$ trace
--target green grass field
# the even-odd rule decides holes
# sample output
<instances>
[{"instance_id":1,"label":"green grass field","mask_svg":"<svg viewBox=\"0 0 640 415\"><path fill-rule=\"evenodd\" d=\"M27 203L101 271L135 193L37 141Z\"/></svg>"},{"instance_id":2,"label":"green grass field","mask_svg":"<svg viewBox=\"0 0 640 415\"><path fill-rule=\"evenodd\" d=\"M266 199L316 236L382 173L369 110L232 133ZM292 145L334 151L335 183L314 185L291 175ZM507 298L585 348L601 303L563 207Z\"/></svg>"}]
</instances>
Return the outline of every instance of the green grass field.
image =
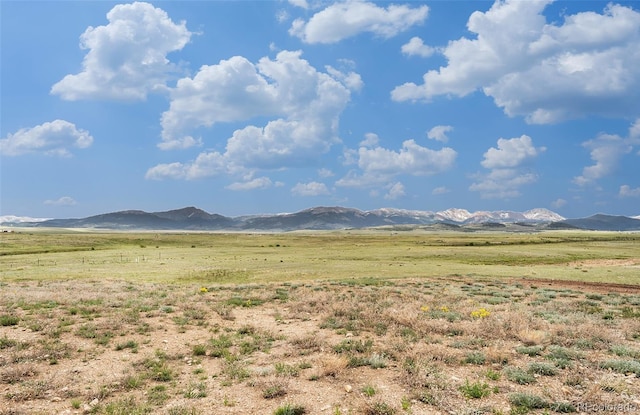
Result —
<instances>
[{"instance_id":1,"label":"green grass field","mask_svg":"<svg viewBox=\"0 0 640 415\"><path fill-rule=\"evenodd\" d=\"M224 234L214 233L103 233L35 231L3 234L0 238L0 277L6 280L47 280L85 278L118 278L148 281L203 283L240 283L362 278L442 277L457 275L484 277L525 277L639 284L640 233L569 232L517 233L459 233L393 232L373 231L257 234L241 233Z\"/></svg>"}]
</instances>

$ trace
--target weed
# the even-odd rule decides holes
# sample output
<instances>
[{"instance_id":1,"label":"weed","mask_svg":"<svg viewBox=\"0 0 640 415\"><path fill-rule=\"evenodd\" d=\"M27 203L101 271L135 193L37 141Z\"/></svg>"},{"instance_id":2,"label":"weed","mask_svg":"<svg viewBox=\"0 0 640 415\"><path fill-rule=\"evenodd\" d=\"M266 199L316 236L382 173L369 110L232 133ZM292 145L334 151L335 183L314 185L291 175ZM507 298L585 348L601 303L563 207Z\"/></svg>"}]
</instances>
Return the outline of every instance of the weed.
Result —
<instances>
[{"instance_id":1,"label":"weed","mask_svg":"<svg viewBox=\"0 0 640 415\"><path fill-rule=\"evenodd\" d=\"M6 314L0 316L0 326L13 326L17 325L20 320L20 318L16 316L12 315L8 315Z\"/></svg>"},{"instance_id":2,"label":"weed","mask_svg":"<svg viewBox=\"0 0 640 415\"><path fill-rule=\"evenodd\" d=\"M481 352L471 352L466 355L466 356L464 360L464 363L468 364L483 365L486 361L486 356Z\"/></svg>"},{"instance_id":3,"label":"weed","mask_svg":"<svg viewBox=\"0 0 640 415\"><path fill-rule=\"evenodd\" d=\"M509 396L509 401L511 404L519 409L528 410L549 408L549 403L539 396L527 393L515 393L510 395Z\"/></svg>"},{"instance_id":4,"label":"weed","mask_svg":"<svg viewBox=\"0 0 640 415\"><path fill-rule=\"evenodd\" d=\"M491 391L490 387L487 383L479 382L469 383L468 378L464 385L459 388L465 398L479 399L490 395Z\"/></svg>"},{"instance_id":5,"label":"weed","mask_svg":"<svg viewBox=\"0 0 640 415\"><path fill-rule=\"evenodd\" d=\"M534 374L546 376L553 376L557 374L557 370L556 367L550 364L542 362L532 362L528 368L528 372Z\"/></svg>"},{"instance_id":6,"label":"weed","mask_svg":"<svg viewBox=\"0 0 640 415\"><path fill-rule=\"evenodd\" d=\"M183 395L186 398L194 399L197 398L203 398L207 396L206 388L206 384L203 382L191 382L188 386Z\"/></svg>"},{"instance_id":7,"label":"weed","mask_svg":"<svg viewBox=\"0 0 640 415\"><path fill-rule=\"evenodd\" d=\"M524 385L525 384L530 384L535 383L535 377L531 374L519 368L515 367L508 367L504 369L507 379L513 382Z\"/></svg>"},{"instance_id":8,"label":"weed","mask_svg":"<svg viewBox=\"0 0 640 415\"><path fill-rule=\"evenodd\" d=\"M627 374L632 373L636 375L636 377L640 377L640 362L636 360L608 360L597 365L603 369L609 369L619 373Z\"/></svg>"},{"instance_id":9,"label":"weed","mask_svg":"<svg viewBox=\"0 0 640 415\"><path fill-rule=\"evenodd\" d=\"M197 344L199 345L194 345L192 348L192 352L194 356L202 356L206 355L207 347L207 345L201 344Z\"/></svg>"},{"instance_id":10,"label":"weed","mask_svg":"<svg viewBox=\"0 0 640 415\"><path fill-rule=\"evenodd\" d=\"M282 396L286 395L286 388L284 383L280 382L272 382L265 387L262 391L263 398L267 399L271 399Z\"/></svg>"},{"instance_id":11,"label":"weed","mask_svg":"<svg viewBox=\"0 0 640 415\"><path fill-rule=\"evenodd\" d=\"M138 343L132 340L129 340L129 341L122 343L117 344L115 349L116 351L120 351L126 349L131 349L132 353L137 353L138 351Z\"/></svg>"},{"instance_id":12,"label":"weed","mask_svg":"<svg viewBox=\"0 0 640 415\"><path fill-rule=\"evenodd\" d=\"M107 415L140 415L147 414L152 412L152 408L144 404L137 402L134 397L125 397L109 403L104 407L103 413Z\"/></svg>"},{"instance_id":13,"label":"weed","mask_svg":"<svg viewBox=\"0 0 640 415\"><path fill-rule=\"evenodd\" d=\"M501 376L500 372L495 371L491 369L488 369L485 375L487 378L487 379L495 381L499 380L501 377Z\"/></svg>"},{"instance_id":14,"label":"weed","mask_svg":"<svg viewBox=\"0 0 640 415\"><path fill-rule=\"evenodd\" d=\"M294 405L288 403L284 405L279 407L275 410L273 415L302 415L306 413L306 410L304 406L298 405Z\"/></svg>"},{"instance_id":15,"label":"weed","mask_svg":"<svg viewBox=\"0 0 640 415\"><path fill-rule=\"evenodd\" d=\"M370 385L365 385L361 390L364 395L368 397L371 397L375 395L376 393L376 391L374 387Z\"/></svg>"},{"instance_id":16,"label":"weed","mask_svg":"<svg viewBox=\"0 0 640 415\"><path fill-rule=\"evenodd\" d=\"M353 339L346 339L341 342L333 347L333 350L337 353L347 353L351 352L360 353L365 353L371 350L373 343L373 341L369 339L365 341Z\"/></svg>"},{"instance_id":17,"label":"weed","mask_svg":"<svg viewBox=\"0 0 640 415\"><path fill-rule=\"evenodd\" d=\"M299 374L299 368L285 363L277 362L279 363L275 363L275 367L276 375L279 376L297 377Z\"/></svg>"},{"instance_id":18,"label":"weed","mask_svg":"<svg viewBox=\"0 0 640 415\"><path fill-rule=\"evenodd\" d=\"M386 403L382 402L374 402L376 403L368 404L365 408L363 412L364 415L393 415L397 413L396 409Z\"/></svg>"},{"instance_id":19,"label":"weed","mask_svg":"<svg viewBox=\"0 0 640 415\"><path fill-rule=\"evenodd\" d=\"M524 354L529 356L532 357L539 356L545 348L542 346L538 345L536 346L520 346L516 348L516 352L520 354Z\"/></svg>"},{"instance_id":20,"label":"weed","mask_svg":"<svg viewBox=\"0 0 640 415\"><path fill-rule=\"evenodd\" d=\"M169 395L166 391L166 385L156 385L149 390L147 394L147 402L152 405L161 406L169 399Z\"/></svg>"}]
</instances>

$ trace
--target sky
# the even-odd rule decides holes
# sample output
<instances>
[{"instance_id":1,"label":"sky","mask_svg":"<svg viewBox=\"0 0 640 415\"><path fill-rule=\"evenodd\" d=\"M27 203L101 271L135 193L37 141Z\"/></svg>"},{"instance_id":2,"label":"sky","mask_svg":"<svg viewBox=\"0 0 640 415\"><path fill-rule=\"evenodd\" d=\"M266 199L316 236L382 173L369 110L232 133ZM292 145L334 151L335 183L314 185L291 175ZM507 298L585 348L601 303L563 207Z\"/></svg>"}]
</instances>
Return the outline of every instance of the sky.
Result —
<instances>
[{"instance_id":1,"label":"sky","mask_svg":"<svg viewBox=\"0 0 640 415\"><path fill-rule=\"evenodd\" d=\"M229 216L297 211L315 206L342 206L368 210L384 207L434 211L460 207L468 211L550 209L566 217L583 217L598 213L640 216L640 4L636 2L566 1L326 1L322 0L113 2L107 1L0 1L0 9L0 215L71 218L131 209L162 211L190 206Z\"/></svg>"}]
</instances>

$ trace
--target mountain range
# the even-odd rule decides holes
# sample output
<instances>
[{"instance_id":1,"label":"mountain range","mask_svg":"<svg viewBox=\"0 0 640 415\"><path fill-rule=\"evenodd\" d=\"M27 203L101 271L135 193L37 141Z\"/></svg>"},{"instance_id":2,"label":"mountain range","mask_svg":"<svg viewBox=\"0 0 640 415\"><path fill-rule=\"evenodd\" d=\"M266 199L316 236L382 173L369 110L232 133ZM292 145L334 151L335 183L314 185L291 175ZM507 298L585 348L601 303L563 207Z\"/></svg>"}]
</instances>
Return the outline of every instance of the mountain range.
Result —
<instances>
[{"instance_id":1,"label":"mountain range","mask_svg":"<svg viewBox=\"0 0 640 415\"><path fill-rule=\"evenodd\" d=\"M577 229L627 231L640 230L640 217L615 216L599 214L587 218L567 219L552 211L541 208L534 209L523 212L503 211L486 211L470 212L464 209L449 209L437 212L386 208L367 211L352 208L338 207L315 207L292 213L288 213L231 217L209 213L195 207L186 207L180 209L158 212L147 212L139 210L129 210L109 213L78 219L39 219L10 216L0 217L0 225L7 226L114 229L125 230L250 230L275 231L350 229L389 226L429 226L464 229L486 229L511 227L513 229Z\"/></svg>"}]
</instances>

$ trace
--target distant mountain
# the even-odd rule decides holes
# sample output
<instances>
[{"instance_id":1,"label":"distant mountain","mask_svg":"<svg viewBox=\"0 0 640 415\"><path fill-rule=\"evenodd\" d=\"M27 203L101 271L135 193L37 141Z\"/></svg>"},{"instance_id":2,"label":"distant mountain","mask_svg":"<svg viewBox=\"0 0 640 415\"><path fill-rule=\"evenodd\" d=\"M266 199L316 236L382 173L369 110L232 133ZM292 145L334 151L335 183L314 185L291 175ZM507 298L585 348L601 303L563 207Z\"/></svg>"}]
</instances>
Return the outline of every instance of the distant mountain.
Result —
<instances>
[{"instance_id":1,"label":"distant mountain","mask_svg":"<svg viewBox=\"0 0 640 415\"><path fill-rule=\"evenodd\" d=\"M274 231L343 229L406 225L411 226L431 226L435 229L502 229L508 227L512 229L581 229L622 231L631 230L640 230L640 219L621 216L597 215L581 219L567 219L547 209L534 209L523 212L503 211L486 211L470 212L464 209L449 209L437 212L384 208L368 211L342 207L315 207L292 213L242 216L233 218L209 213L194 207L187 207L180 209L150 213L138 210L129 210L109 213L78 219L38 219L13 216L0 217L0 224L10 226L85 228L139 230L255 230Z\"/></svg>"},{"instance_id":2,"label":"distant mountain","mask_svg":"<svg viewBox=\"0 0 640 415\"><path fill-rule=\"evenodd\" d=\"M568 219L558 222L559 225L563 224L582 229L591 230L622 231L633 231L640 230L640 219L623 216L615 216L603 214L597 214L586 218L576 219Z\"/></svg>"}]
</instances>

